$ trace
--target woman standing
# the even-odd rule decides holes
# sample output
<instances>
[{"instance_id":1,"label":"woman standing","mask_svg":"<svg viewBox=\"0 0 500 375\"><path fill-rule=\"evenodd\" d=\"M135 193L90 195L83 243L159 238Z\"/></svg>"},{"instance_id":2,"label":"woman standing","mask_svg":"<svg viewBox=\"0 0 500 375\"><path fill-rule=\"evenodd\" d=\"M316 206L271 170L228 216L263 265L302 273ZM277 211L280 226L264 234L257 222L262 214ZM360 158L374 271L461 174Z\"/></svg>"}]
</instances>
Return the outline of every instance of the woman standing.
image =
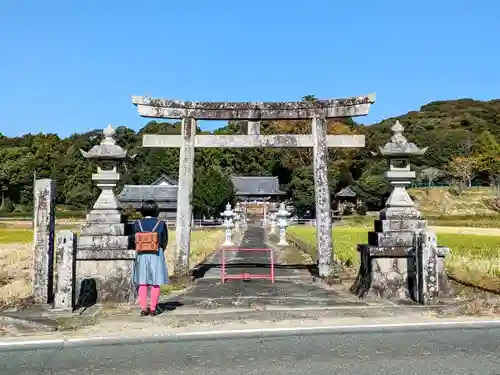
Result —
<instances>
[{"instance_id":1,"label":"woman standing","mask_svg":"<svg viewBox=\"0 0 500 375\"><path fill-rule=\"evenodd\" d=\"M166 223L157 219L159 212L157 204L153 201L147 201L142 207L140 211L143 219L137 221L134 225L134 231L136 235L136 247L137 253L133 275L133 280L138 289L138 294L141 311L141 316L154 315L158 315L158 302L160 295L160 286L168 283L168 272L164 254L164 250L168 242L168 233ZM148 250L144 250L144 244L137 243L141 240L141 235L152 235L147 238L155 238L154 248ZM148 310L148 292L150 288L151 300L150 308Z\"/></svg>"}]
</instances>

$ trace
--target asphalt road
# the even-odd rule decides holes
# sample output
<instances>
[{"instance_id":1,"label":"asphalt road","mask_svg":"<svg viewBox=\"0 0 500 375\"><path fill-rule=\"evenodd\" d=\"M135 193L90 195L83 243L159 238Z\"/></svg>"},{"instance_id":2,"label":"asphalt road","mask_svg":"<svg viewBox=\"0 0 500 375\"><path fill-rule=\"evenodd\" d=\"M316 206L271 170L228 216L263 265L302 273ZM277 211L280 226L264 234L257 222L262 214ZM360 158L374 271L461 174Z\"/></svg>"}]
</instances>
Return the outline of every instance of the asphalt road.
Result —
<instances>
[{"instance_id":1,"label":"asphalt road","mask_svg":"<svg viewBox=\"0 0 500 375\"><path fill-rule=\"evenodd\" d=\"M421 374L430 375L453 374L500 375L500 328L473 329L403 331L383 333L326 334L256 338L242 338L190 341L184 340L152 344L116 345L89 347L4 352L0 352L0 375L43 374L96 374L109 375L113 374L142 375L177 374L257 374L261 375L298 374L316 375L335 374L363 375L384 374Z\"/></svg>"}]
</instances>

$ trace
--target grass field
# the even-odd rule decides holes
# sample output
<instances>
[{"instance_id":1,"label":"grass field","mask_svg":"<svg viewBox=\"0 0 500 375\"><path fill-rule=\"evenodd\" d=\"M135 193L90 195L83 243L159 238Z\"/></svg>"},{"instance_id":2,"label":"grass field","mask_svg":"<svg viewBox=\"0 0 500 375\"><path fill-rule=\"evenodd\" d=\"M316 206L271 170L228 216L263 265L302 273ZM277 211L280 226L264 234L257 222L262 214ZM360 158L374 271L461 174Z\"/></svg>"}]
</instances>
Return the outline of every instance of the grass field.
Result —
<instances>
[{"instance_id":1,"label":"grass field","mask_svg":"<svg viewBox=\"0 0 500 375\"><path fill-rule=\"evenodd\" d=\"M460 227L477 228L500 228L500 214L497 213L493 214L458 215L432 215L428 214L424 216L430 226ZM364 216L355 215L343 217L341 221L336 222L336 225L359 227L369 227L373 228L373 222L378 218L374 216Z\"/></svg>"},{"instance_id":2,"label":"grass field","mask_svg":"<svg viewBox=\"0 0 500 375\"><path fill-rule=\"evenodd\" d=\"M451 248L451 252L447 259L446 264L447 272L452 276L462 281L490 289L500 291L500 236L476 235L448 233L438 233L438 244ZM367 243L367 232L371 229L364 227L338 227L333 230L334 245L336 258L343 264L351 264L355 266L359 264L359 254L356 249L357 244ZM308 245L311 257L316 260L316 243L315 228L307 226L294 226L289 228L289 233L295 236Z\"/></svg>"},{"instance_id":3,"label":"grass field","mask_svg":"<svg viewBox=\"0 0 500 375\"><path fill-rule=\"evenodd\" d=\"M30 229L22 228L10 228L4 227L0 229L0 308L5 305L10 305L30 296L31 292L32 266L32 245L33 233ZM195 265L202 261L207 256L217 249L224 240L224 234L222 230L201 230L192 232L190 261L191 265ZM170 275L173 271L175 248L175 231L169 231L169 244L166 251L166 259Z\"/></svg>"},{"instance_id":4,"label":"grass field","mask_svg":"<svg viewBox=\"0 0 500 375\"><path fill-rule=\"evenodd\" d=\"M18 243L22 244L31 243L33 239L33 232L30 230L14 228L0 228L0 244L7 244Z\"/></svg>"}]
</instances>

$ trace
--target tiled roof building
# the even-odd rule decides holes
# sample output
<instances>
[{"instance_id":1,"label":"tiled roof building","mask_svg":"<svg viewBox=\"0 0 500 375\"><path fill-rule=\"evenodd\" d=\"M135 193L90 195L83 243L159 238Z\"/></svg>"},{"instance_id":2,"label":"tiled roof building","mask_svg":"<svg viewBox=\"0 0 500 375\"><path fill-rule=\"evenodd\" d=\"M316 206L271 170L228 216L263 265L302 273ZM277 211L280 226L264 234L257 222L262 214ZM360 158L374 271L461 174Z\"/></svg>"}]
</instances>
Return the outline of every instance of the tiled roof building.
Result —
<instances>
[{"instance_id":1,"label":"tiled roof building","mask_svg":"<svg viewBox=\"0 0 500 375\"><path fill-rule=\"evenodd\" d=\"M274 196L280 196L286 194L286 193L280 190L278 177L270 176L232 176L231 179L235 189L235 194L237 198L249 200L258 200L267 199Z\"/></svg>"},{"instance_id":2,"label":"tiled roof building","mask_svg":"<svg viewBox=\"0 0 500 375\"><path fill-rule=\"evenodd\" d=\"M162 175L150 185L125 185L117 197L123 208L128 208L139 209L144 201L154 200L158 205L161 211L160 216L164 219L175 222L177 207L177 197L178 187L176 179L166 175Z\"/></svg>"}]
</instances>

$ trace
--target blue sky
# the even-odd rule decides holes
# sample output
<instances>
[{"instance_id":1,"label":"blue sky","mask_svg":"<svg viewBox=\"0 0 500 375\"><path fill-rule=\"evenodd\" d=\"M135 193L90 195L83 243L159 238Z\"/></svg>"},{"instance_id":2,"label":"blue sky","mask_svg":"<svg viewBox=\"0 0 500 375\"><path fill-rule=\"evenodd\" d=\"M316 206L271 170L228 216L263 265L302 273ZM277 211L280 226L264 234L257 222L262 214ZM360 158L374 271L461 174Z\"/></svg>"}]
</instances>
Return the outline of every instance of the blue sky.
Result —
<instances>
[{"instance_id":1,"label":"blue sky","mask_svg":"<svg viewBox=\"0 0 500 375\"><path fill-rule=\"evenodd\" d=\"M149 120L139 117L131 101L131 95L147 95L174 99L217 101L276 101L299 100L304 95L313 94L320 98L348 97L376 92L377 100L369 116L356 119L363 123L372 123L413 110L430 101L468 97L485 100L500 97L500 21L500 1L490 0L423 0L411 2L390 0L335 0L169 1L101 1L28 1L0 0L0 132L12 137L29 132L55 132L62 136L104 127L108 124L125 125L137 130ZM203 122L202 127L210 129L221 124Z\"/></svg>"}]
</instances>

